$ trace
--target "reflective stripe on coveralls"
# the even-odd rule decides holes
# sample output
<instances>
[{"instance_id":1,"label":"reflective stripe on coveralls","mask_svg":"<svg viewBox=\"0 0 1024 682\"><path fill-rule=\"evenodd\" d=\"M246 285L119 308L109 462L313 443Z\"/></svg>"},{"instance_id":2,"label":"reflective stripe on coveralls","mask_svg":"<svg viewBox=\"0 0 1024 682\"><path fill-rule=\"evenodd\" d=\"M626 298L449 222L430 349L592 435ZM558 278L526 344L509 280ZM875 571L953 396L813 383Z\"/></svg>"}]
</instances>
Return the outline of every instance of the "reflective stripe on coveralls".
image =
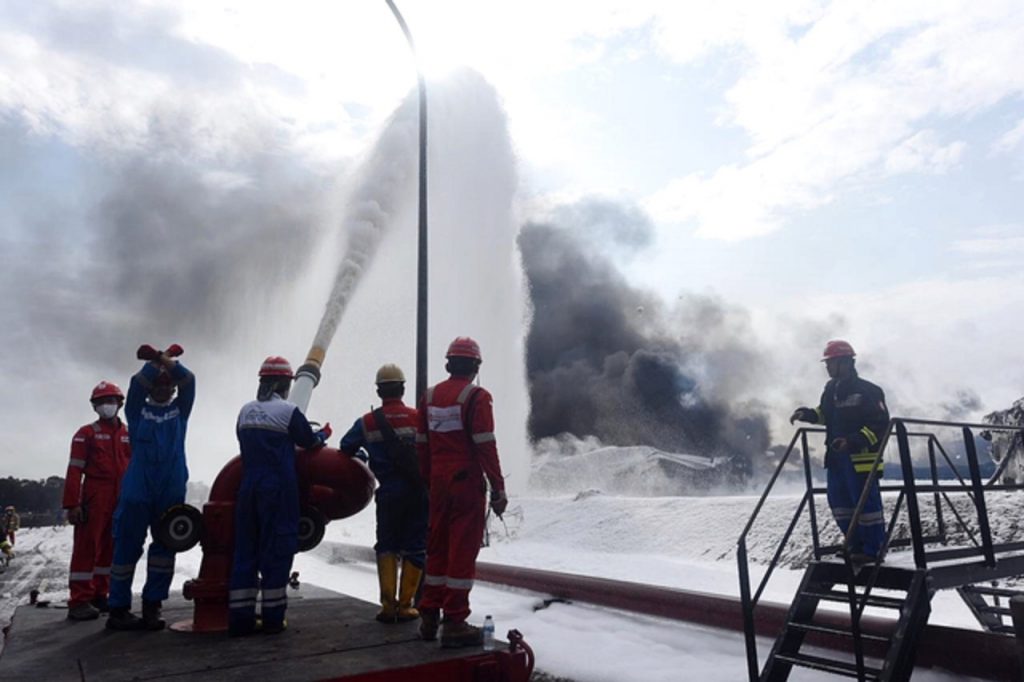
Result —
<instances>
[{"instance_id":1,"label":"reflective stripe on coveralls","mask_svg":"<svg viewBox=\"0 0 1024 682\"><path fill-rule=\"evenodd\" d=\"M421 608L443 609L445 622L458 624L470 615L469 596L475 574L475 564L486 520L485 474L495 491L504 491L504 486L494 438L493 414L490 394L485 389L475 386L465 377L452 377L425 392L417 439L421 444L421 467L430 477L430 516L431 526L427 549L427 562Z\"/></svg>"},{"instance_id":2,"label":"reflective stripe on coveralls","mask_svg":"<svg viewBox=\"0 0 1024 682\"><path fill-rule=\"evenodd\" d=\"M109 604L111 608L129 608L131 604L131 583L137 561L142 555L146 537L169 508L184 502L188 476L184 445L188 422L195 399L195 376L179 361L170 368L169 373L177 388L177 396L167 404L158 404L148 399L148 393L161 371L149 362L132 378L125 404L125 412L132 448L132 456L123 480L113 522L114 548L114 564L111 568ZM148 547L147 578L142 595L144 601L157 602L167 598L173 574L174 553L154 539Z\"/></svg>"},{"instance_id":3,"label":"reflective stripe on coveralls","mask_svg":"<svg viewBox=\"0 0 1024 682\"><path fill-rule=\"evenodd\" d=\"M368 452L368 464L379 484L375 492L376 538L374 549L377 554L396 554L420 569L424 568L428 514L428 501L421 483L413 481L400 471L390 448L385 444L383 434L372 410L357 420L341 440L340 451L352 457L362 448ZM417 436L418 413L416 409L408 406L398 397L383 399L382 411L391 428L399 438L411 441Z\"/></svg>"},{"instance_id":4,"label":"reflective stripe on coveralls","mask_svg":"<svg viewBox=\"0 0 1024 682\"><path fill-rule=\"evenodd\" d=\"M241 452L243 472L236 505L234 558L230 582L229 629L248 632L254 626L257 585L262 589L261 615L264 625L275 627L283 625L287 603L286 587L294 556L298 547L299 493L295 462L295 446L309 448L322 443L322 439L314 433L308 421L296 405L274 394L267 400L254 400L243 406L239 414L236 430Z\"/></svg>"},{"instance_id":5,"label":"reflective stripe on coveralls","mask_svg":"<svg viewBox=\"0 0 1024 682\"><path fill-rule=\"evenodd\" d=\"M120 419L99 420L80 428L73 438L61 506L66 509L82 507L85 520L75 525L73 532L73 545L69 573L69 607L74 607L99 598L108 598L110 583L110 566L113 555L113 517L120 487L120 480L126 470L130 457L129 435L125 426Z\"/></svg>"}]
</instances>

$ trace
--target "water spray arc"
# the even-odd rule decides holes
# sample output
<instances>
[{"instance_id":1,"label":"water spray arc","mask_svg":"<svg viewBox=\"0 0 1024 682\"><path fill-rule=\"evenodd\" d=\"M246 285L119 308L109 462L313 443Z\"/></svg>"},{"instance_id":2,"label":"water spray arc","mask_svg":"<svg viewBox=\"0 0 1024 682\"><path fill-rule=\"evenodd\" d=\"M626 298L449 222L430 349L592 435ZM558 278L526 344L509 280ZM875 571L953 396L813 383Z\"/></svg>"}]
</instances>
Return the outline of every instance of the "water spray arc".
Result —
<instances>
[{"instance_id":1,"label":"water spray arc","mask_svg":"<svg viewBox=\"0 0 1024 682\"><path fill-rule=\"evenodd\" d=\"M373 254L390 217L387 210L395 196L378 197L362 191L364 201L357 201L354 215L350 216L352 235L347 256L339 270L320 327L304 362L297 371L290 399L303 410L307 410L312 391L319 382L321 369L327 350L347 304ZM427 388L428 252L427 147L427 105L425 80L421 70L417 68L418 90L418 228L417 290L416 382L415 395L417 400ZM386 0L407 40L415 60L416 56L415 44L405 20L392 0ZM389 178L391 188L398 184L394 178ZM365 186L373 187L368 181Z\"/></svg>"}]
</instances>

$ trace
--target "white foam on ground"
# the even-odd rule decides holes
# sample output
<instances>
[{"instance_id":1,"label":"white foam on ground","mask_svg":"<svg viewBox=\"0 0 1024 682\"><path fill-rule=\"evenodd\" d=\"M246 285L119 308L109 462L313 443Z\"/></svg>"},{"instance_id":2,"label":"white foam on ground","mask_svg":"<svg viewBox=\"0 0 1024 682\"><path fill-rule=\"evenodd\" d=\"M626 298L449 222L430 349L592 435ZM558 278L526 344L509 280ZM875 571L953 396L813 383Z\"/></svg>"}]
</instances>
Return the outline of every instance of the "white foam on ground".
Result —
<instances>
[{"instance_id":1,"label":"white foam on ground","mask_svg":"<svg viewBox=\"0 0 1024 682\"><path fill-rule=\"evenodd\" d=\"M505 524L491 522L491 545L480 552L481 560L729 595L738 595L735 543L755 503L756 497L619 497L593 492L580 496L513 497ZM742 634L583 604L557 604L535 611L543 596L481 583L472 592L473 622L493 614L499 635L517 627L536 651L541 670L579 682L676 681L685 670L688 679L733 681L745 678L745 652ZM58 602L66 598L67 565L72 545L71 527L22 530L17 539L19 555L7 573L0 574L0 619L6 620L16 604L26 602L29 589L39 588L43 598ZM303 581L374 602L378 598L375 566L362 562L329 562L330 552L297 555L295 565ZM784 497L768 501L749 547L755 562L769 557L799 498ZM330 523L325 540L371 546L374 533L373 505L352 518ZM992 493L988 498L995 536L1003 537L1024 526L1019 496ZM930 622L977 629L977 624L954 592L937 593ZM769 585L765 599L788 604L802 571L781 567ZM184 580L197 576L202 553L197 548L178 556L173 588L179 591ZM810 542L799 527L786 560L794 564L809 553ZM913 679L934 682L964 678L921 668ZM144 562L140 562L134 585L136 600L144 581ZM808 671L796 671L792 680L821 679ZM772 642L762 639L758 644L763 658ZM755 579L761 574L763 563L753 566Z\"/></svg>"}]
</instances>

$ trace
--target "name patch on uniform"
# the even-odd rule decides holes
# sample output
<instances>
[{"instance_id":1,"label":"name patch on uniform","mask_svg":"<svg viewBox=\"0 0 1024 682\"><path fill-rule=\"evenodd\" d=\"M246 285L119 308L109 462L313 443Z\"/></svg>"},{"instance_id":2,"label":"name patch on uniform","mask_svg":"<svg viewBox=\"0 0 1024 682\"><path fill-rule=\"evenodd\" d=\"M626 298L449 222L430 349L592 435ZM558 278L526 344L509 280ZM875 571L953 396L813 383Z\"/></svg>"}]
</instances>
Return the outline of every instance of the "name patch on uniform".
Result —
<instances>
[{"instance_id":1,"label":"name patch on uniform","mask_svg":"<svg viewBox=\"0 0 1024 682\"><path fill-rule=\"evenodd\" d=\"M460 404L447 407L428 406L427 411L429 430L436 432L449 432L461 430L463 429Z\"/></svg>"},{"instance_id":2,"label":"name patch on uniform","mask_svg":"<svg viewBox=\"0 0 1024 682\"><path fill-rule=\"evenodd\" d=\"M180 410L176 407L161 415L153 412L147 409L142 410L141 414L144 419L158 423L162 423L170 420L177 419L180 415Z\"/></svg>"},{"instance_id":3,"label":"name patch on uniform","mask_svg":"<svg viewBox=\"0 0 1024 682\"><path fill-rule=\"evenodd\" d=\"M296 408L294 404L277 398L267 401L252 401L243 406L238 419L238 429L245 429L250 428L265 429L281 432L287 432L290 419Z\"/></svg>"}]
</instances>

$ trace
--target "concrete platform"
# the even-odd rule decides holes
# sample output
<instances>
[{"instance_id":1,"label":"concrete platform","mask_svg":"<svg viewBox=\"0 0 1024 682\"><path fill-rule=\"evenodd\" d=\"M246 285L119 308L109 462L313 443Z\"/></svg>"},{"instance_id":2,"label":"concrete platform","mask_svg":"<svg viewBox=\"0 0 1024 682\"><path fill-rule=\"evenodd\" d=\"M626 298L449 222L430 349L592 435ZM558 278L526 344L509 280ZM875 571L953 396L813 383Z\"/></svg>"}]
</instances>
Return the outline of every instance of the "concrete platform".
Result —
<instances>
[{"instance_id":1,"label":"concrete platform","mask_svg":"<svg viewBox=\"0 0 1024 682\"><path fill-rule=\"evenodd\" d=\"M243 638L230 638L225 634L195 634L166 630L158 632L113 632L105 629L105 615L96 621L77 623L66 620L66 610L21 606L15 612L0 663L0 681L66 682L130 680L265 680L286 681L340 679L390 671L434 665L445 667L445 662L492 655L477 648L446 650L417 638L418 621L386 626L375 622L376 605L303 584L299 591L289 593L288 630L278 635L255 635ZM164 615L169 623L191 619L192 605L177 595L165 604ZM426 679L415 674L412 679Z\"/></svg>"}]
</instances>

